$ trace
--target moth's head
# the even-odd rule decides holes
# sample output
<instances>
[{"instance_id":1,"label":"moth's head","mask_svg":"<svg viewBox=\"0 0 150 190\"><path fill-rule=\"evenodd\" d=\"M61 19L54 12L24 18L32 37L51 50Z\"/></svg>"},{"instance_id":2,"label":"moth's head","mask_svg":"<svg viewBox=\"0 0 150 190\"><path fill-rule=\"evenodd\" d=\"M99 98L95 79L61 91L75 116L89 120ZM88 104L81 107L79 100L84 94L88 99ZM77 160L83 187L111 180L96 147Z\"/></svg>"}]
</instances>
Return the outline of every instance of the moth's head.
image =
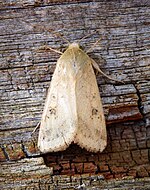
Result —
<instances>
[{"instance_id":1,"label":"moth's head","mask_svg":"<svg viewBox=\"0 0 150 190\"><path fill-rule=\"evenodd\" d=\"M80 48L78 43L74 42L70 44L68 48L72 49L73 48Z\"/></svg>"}]
</instances>

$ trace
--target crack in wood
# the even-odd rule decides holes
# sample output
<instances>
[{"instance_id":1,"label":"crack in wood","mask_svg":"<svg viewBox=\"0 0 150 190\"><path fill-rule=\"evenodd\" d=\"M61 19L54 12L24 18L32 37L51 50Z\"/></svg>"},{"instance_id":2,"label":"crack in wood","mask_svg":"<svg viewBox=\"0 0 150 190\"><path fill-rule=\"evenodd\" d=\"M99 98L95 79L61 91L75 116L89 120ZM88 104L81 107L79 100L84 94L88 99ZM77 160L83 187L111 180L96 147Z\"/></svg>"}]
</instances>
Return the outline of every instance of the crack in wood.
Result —
<instances>
[{"instance_id":1,"label":"crack in wood","mask_svg":"<svg viewBox=\"0 0 150 190\"><path fill-rule=\"evenodd\" d=\"M1 145L1 148L4 154L7 161L9 161L9 156L4 146L5 145Z\"/></svg>"}]
</instances>

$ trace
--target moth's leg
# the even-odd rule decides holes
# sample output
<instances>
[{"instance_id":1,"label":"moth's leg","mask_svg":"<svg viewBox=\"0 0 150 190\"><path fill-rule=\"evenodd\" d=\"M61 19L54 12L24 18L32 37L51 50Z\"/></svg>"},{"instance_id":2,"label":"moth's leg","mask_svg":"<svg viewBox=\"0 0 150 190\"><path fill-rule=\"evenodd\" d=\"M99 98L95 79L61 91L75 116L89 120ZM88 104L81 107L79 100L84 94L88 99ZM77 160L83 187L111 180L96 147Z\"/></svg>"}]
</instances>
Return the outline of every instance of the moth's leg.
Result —
<instances>
[{"instance_id":1,"label":"moth's leg","mask_svg":"<svg viewBox=\"0 0 150 190\"><path fill-rule=\"evenodd\" d=\"M40 121L32 132L31 135L32 137L33 133L37 132L36 131L40 126L41 122Z\"/></svg>"},{"instance_id":2,"label":"moth's leg","mask_svg":"<svg viewBox=\"0 0 150 190\"><path fill-rule=\"evenodd\" d=\"M39 52L48 51L53 51L60 54L63 54L61 51L54 49L46 45L39 47L37 51Z\"/></svg>"},{"instance_id":3,"label":"moth's leg","mask_svg":"<svg viewBox=\"0 0 150 190\"><path fill-rule=\"evenodd\" d=\"M91 62L94 68L99 72L109 79L115 81L119 82L124 84L125 83L119 80L115 79L114 79L105 74L104 72L100 70L99 66L95 61L91 59Z\"/></svg>"}]
</instances>

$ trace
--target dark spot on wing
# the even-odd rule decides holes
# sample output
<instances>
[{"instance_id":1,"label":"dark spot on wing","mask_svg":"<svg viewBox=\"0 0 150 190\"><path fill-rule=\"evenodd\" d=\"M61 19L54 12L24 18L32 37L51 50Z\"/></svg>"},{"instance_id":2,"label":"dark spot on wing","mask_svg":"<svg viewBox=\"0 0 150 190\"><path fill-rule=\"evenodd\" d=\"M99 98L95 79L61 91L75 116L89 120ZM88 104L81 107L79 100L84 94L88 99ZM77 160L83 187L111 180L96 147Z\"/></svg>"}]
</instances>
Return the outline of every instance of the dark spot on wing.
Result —
<instances>
[{"instance_id":1,"label":"dark spot on wing","mask_svg":"<svg viewBox=\"0 0 150 190\"><path fill-rule=\"evenodd\" d=\"M98 114L98 110L94 108L92 110L92 115L97 115Z\"/></svg>"},{"instance_id":2,"label":"dark spot on wing","mask_svg":"<svg viewBox=\"0 0 150 190\"><path fill-rule=\"evenodd\" d=\"M92 97L93 95L93 99L96 98L96 93L93 93Z\"/></svg>"},{"instance_id":3,"label":"dark spot on wing","mask_svg":"<svg viewBox=\"0 0 150 190\"><path fill-rule=\"evenodd\" d=\"M56 109L52 108L50 108L49 111L50 114L52 114L56 115Z\"/></svg>"},{"instance_id":4,"label":"dark spot on wing","mask_svg":"<svg viewBox=\"0 0 150 190\"><path fill-rule=\"evenodd\" d=\"M76 65L75 61L73 61L73 62L73 66L75 69Z\"/></svg>"}]
</instances>

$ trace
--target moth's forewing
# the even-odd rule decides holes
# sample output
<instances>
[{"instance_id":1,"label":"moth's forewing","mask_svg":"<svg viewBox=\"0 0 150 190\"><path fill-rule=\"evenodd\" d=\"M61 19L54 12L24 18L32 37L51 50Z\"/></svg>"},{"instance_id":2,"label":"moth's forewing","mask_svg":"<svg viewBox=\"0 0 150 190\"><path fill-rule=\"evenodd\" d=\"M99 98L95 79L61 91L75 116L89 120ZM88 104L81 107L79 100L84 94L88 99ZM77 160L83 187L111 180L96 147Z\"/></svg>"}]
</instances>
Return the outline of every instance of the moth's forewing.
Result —
<instances>
[{"instance_id":1,"label":"moth's forewing","mask_svg":"<svg viewBox=\"0 0 150 190\"><path fill-rule=\"evenodd\" d=\"M61 151L67 148L74 139L77 129L78 125L77 124L77 112L76 108L75 85L75 80L73 76L73 71L70 62L72 58L72 57L69 56L66 49L66 51L60 58L57 63L55 71L53 75L49 90L48 92L42 117L40 129L38 142L38 146L41 152L45 153L50 152L57 151Z\"/></svg>"},{"instance_id":2,"label":"moth's forewing","mask_svg":"<svg viewBox=\"0 0 150 190\"><path fill-rule=\"evenodd\" d=\"M77 107L78 125L78 130L75 138L75 142L81 146L81 147L86 149L89 151L94 152L103 151L106 146L107 142L106 126L105 121L103 109L101 100L95 74L92 67L91 60L83 51L80 60L77 61L82 65L82 69L78 75L77 74L76 83L76 103ZM84 62L81 60L86 60L86 63L82 63ZM84 58L87 57L87 59Z\"/></svg>"}]
</instances>

